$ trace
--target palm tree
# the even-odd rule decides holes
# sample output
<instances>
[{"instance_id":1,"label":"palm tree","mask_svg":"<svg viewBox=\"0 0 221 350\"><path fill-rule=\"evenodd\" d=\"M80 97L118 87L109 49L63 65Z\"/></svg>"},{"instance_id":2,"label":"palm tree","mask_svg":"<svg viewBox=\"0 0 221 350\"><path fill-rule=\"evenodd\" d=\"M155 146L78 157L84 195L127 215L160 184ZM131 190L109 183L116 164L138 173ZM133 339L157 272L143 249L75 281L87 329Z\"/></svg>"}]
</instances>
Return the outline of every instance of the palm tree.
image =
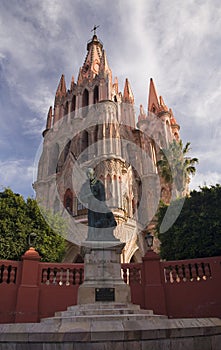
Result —
<instances>
[{"instance_id":1,"label":"palm tree","mask_svg":"<svg viewBox=\"0 0 221 350\"><path fill-rule=\"evenodd\" d=\"M176 189L178 193L182 193L190 179L190 175L195 175L196 171L195 164L198 163L198 159L194 157L194 158L187 157L187 154L190 150L190 142L187 142L184 148L183 147L182 140L177 141L173 140L167 148L160 150L161 159L157 163L158 168L159 166L159 171L161 175L164 179L166 183L170 184L174 183Z\"/></svg>"}]
</instances>

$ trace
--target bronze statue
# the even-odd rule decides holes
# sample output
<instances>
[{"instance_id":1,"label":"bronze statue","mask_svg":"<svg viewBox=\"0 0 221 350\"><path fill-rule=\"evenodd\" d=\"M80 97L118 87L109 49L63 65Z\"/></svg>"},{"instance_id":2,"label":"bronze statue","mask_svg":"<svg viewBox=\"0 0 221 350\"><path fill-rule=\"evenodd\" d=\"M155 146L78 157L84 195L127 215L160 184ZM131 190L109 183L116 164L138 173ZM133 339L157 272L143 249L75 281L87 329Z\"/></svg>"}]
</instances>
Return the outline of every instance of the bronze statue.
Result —
<instances>
[{"instance_id":1,"label":"bronze statue","mask_svg":"<svg viewBox=\"0 0 221 350\"><path fill-rule=\"evenodd\" d=\"M105 189L103 183L95 177L94 171L91 167L87 171L87 175L88 179L83 185L80 191L80 199L83 204L87 202L88 210L88 235L87 240L92 241L99 241L116 240L113 234L113 230L117 225L113 214L107 206L105 202L106 199L105 194Z\"/></svg>"}]
</instances>

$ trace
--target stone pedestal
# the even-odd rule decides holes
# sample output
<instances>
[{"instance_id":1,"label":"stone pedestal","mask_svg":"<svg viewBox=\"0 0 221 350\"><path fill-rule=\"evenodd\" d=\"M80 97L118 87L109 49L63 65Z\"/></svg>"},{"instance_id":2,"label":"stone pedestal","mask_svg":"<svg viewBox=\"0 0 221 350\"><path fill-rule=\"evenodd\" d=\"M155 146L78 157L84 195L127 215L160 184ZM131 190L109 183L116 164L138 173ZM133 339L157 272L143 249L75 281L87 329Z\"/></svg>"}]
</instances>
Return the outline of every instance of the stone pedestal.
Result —
<instances>
[{"instance_id":1,"label":"stone pedestal","mask_svg":"<svg viewBox=\"0 0 221 350\"><path fill-rule=\"evenodd\" d=\"M120 256L125 244L117 240L115 241L85 241L82 247L82 250L85 256L84 279L84 283L79 287L78 294L78 304L92 304L98 302L106 302L127 303L131 303L130 288L127 284L125 284L121 276L121 265Z\"/></svg>"}]
</instances>

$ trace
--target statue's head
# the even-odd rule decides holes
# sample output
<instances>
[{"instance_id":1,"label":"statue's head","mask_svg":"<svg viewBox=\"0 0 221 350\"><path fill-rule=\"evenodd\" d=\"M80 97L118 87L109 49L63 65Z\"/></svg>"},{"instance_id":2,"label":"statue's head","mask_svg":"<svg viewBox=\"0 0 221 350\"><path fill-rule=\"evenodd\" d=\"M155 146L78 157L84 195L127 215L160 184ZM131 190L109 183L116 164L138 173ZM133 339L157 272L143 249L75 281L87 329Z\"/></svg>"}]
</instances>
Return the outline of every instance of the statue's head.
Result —
<instances>
[{"instance_id":1,"label":"statue's head","mask_svg":"<svg viewBox=\"0 0 221 350\"><path fill-rule=\"evenodd\" d=\"M91 180L95 178L95 176L94 169L92 168L88 168L86 174L87 172L87 177Z\"/></svg>"}]
</instances>

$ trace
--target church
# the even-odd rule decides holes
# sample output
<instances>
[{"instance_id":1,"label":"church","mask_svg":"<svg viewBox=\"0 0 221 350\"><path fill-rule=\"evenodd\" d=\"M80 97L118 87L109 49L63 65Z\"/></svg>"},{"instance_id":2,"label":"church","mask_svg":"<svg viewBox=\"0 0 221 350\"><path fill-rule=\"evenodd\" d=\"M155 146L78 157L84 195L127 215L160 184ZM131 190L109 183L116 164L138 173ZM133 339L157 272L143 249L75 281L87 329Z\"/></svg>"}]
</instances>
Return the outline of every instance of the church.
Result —
<instances>
[{"instance_id":1,"label":"church","mask_svg":"<svg viewBox=\"0 0 221 350\"><path fill-rule=\"evenodd\" d=\"M97 35L95 26L93 38L87 43L87 50L85 60L80 68L77 80L72 77L69 90L67 89L64 75L62 75L55 95L54 106L49 108L45 130L43 132L43 149L39 161L37 178L33 186L36 192L36 198L40 205L47 208L53 213L60 213L67 224L67 231L64 236L68 244L64 261L69 262L82 262L82 257L80 251L81 242L85 240L87 235L87 206L80 200L79 193L81 187L86 178L87 168L93 168L97 178L104 184L106 196L106 203L112 212L117 223L114 233L116 237L126 244L121 257L122 263L140 262L146 251L145 235L149 232L153 232L155 223L155 216L160 199L169 204L172 194L171 184L166 183L160 174L157 163L161 156L159 151L165 148L174 140L179 141L179 127L171 109L166 106L162 97L158 95L153 80L150 78L147 112L141 104L138 109L135 105L132 89L127 78L122 92L119 87L117 77L113 78L102 42Z\"/></svg>"}]
</instances>

